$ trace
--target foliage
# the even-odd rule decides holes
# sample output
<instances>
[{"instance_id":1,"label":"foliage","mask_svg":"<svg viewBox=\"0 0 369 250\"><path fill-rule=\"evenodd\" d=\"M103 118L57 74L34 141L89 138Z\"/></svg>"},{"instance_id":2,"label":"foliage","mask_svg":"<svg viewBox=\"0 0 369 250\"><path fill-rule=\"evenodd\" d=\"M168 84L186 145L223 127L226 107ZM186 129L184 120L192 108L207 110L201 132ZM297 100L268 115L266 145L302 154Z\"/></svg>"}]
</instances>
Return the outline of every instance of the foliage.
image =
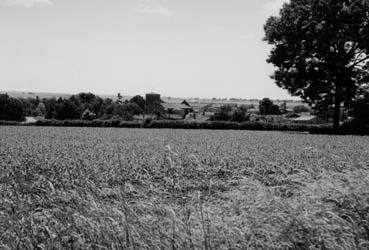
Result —
<instances>
[{"instance_id":1,"label":"foliage","mask_svg":"<svg viewBox=\"0 0 369 250\"><path fill-rule=\"evenodd\" d=\"M265 115L280 115L281 113L279 109L279 106L274 104L272 100L268 98L265 98L259 102L259 108L260 114Z\"/></svg>"},{"instance_id":2,"label":"foliage","mask_svg":"<svg viewBox=\"0 0 369 250\"><path fill-rule=\"evenodd\" d=\"M228 105L224 105L220 107L219 110L216 111L212 119L212 120L219 121L229 121L230 119L231 114L232 110L232 107Z\"/></svg>"},{"instance_id":3,"label":"foliage","mask_svg":"<svg viewBox=\"0 0 369 250\"><path fill-rule=\"evenodd\" d=\"M83 120L87 120L91 121L95 119L96 119L96 114L92 112L88 109L86 109L82 114L81 119Z\"/></svg>"},{"instance_id":4,"label":"foliage","mask_svg":"<svg viewBox=\"0 0 369 250\"><path fill-rule=\"evenodd\" d=\"M164 109L160 102L156 101L153 102L149 104L146 104L145 109L145 113L147 114L156 115L157 118L160 118L164 112Z\"/></svg>"},{"instance_id":5,"label":"foliage","mask_svg":"<svg viewBox=\"0 0 369 250\"><path fill-rule=\"evenodd\" d=\"M80 117L80 116L77 110L77 106L70 100L58 100L58 104L59 104L56 109L56 114L55 118L59 120L66 120L79 119Z\"/></svg>"},{"instance_id":6,"label":"foliage","mask_svg":"<svg viewBox=\"0 0 369 250\"><path fill-rule=\"evenodd\" d=\"M330 126L315 125L293 124L272 123L260 122L242 122L242 123L226 121L210 121L206 122L186 121L153 121L144 127L151 128L159 128L182 129L197 129L220 130L244 130L277 131L292 131L307 132L313 129L316 130L331 130Z\"/></svg>"},{"instance_id":7,"label":"foliage","mask_svg":"<svg viewBox=\"0 0 369 250\"><path fill-rule=\"evenodd\" d=\"M309 103L318 105L323 102L325 106L334 105L334 127L339 128L340 107L342 102L349 101L354 98L361 85L368 82L369 50L369 9L367 0L291 0L291 2L284 5L279 16L270 17L265 26L265 41L274 46L268 61L276 66L274 78L278 86L288 90L292 95L299 96Z\"/></svg>"},{"instance_id":8,"label":"foliage","mask_svg":"<svg viewBox=\"0 0 369 250\"><path fill-rule=\"evenodd\" d=\"M231 121L237 122L241 122L248 121L249 119L249 117L247 115L247 110L244 106L240 106L242 107L239 107L233 112L231 117Z\"/></svg>"},{"instance_id":9,"label":"foliage","mask_svg":"<svg viewBox=\"0 0 369 250\"><path fill-rule=\"evenodd\" d=\"M44 103L43 102L39 102L38 106L37 104L36 112L36 116L45 116L46 114L46 107Z\"/></svg>"},{"instance_id":10,"label":"foliage","mask_svg":"<svg viewBox=\"0 0 369 250\"><path fill-rule=\"evenodd\" d=\"M281 115L281 112L278 105L274 104L271 106L270 113L270 115Z\"/></svg>"},{"instance_id":11,"label":"foliage","mask_svg":"<svg viewBox=\"0 0 369 250\"><path fill-rule=\"evenodd\" d=\"M296 113L305 113L310 112L310 111L309 107L308 107L304 105L298 105L293 107L293 112Z\"/></svg>"},{"instance_id":12,"label":"foliage","mask_svg":"<svg viewBox=\"0 0 369 250\"><path fill-rule=\"evenodd\" d=\"M44 126L59 127L105 127L126 128L139 128L143 125L139 122L122 121L118 119L102 120L97 120L99 119L91 121L83 120L62 120L64 121L56 120L40 120L36 121L35 126L41 126L46 127Z\"/></svg>"},{"instance_id":13,"label":"foliage","mask_svg":"<svg viewBox=\"0 0 369 250\"><path fill-rule=\"evenodd\" d=\"M119 117L124 120L128 121L132 121L133 119L133 115L128 108L128 105L130 104L120 104L116 106L113 112L113 114Z\"/></svg>"},{"instance_id":14,"label":"foliage","mask_svg":"<svg viewBox=\"0 0 369 250\"><path fill-rule=\"evenodd\" d=\"M228 105L224 105L219 108L211 118L212 121L222 121L241 122L247 121L250 119L247 115L247 111L246 106L240 106L234 109L232 109L232 107Z\"/></svg>"},{"instance_id":15,"label":"foliage","mask_svg":"<svg viewBox=\"0 0 369 250\"><path fill-rule=\"evenodd\" d=\"M18 121L12 121L4 120L0 120L0 126L18 126L22 125L22 123Z\"/></svg>"},{"instance_id":16,"label":"foliage","mask_svg":"<svg viewBox=\"0 0 369 250\"><path fill-rule=\"evenodd\" d=\"M10 98L7 94L0 94L0 120L17 121L24 121L25 119L25 113L22 104L19 100L14 98Z\"/></svg>"},{"instance_id":17,"label":"foliage","mask_svg":"<svg viewBox=\"0 0 369 250\"><path fill-rule=\"evenodd\" d=\"M352 103L352 110L350 110L350 116L354 117L357 123L368 126L369 124L369 92L363 96Z\"/></svg>"},{"instance_id":18,"label":"foliage","mask_svg":"<svg viewBox=\"0 0 369 250\"><path fill-rule=\"evenodd\" d=\"M260 114L265 115L270 114L270 111L273 104L273 101L272 100L268 98L266 98L262 99L259 103L259 108Z\"/></svg>"},{"instance_id":19,"label":"foliage","mask_svg":"<svg viewBox=\"0 0 369 250\"><path fill-rule=\"evenodd\" d=\"M132 99L128 102L136 104L140 107L142 113L145 109L146 102L145 100L142 96L138 95L137 95L135 96L132 98L130 98Z\"/></svg>"},{"instance_id":20,"label":"foliage","mask_svg":"<svg viewBox=\"0 0 369 250\"><path fill-rule=\"evenodd\" d=\"M369 141L365 138L356 137L310 136L293 134L235 131L178 131L174 132L159 130L122 130L94 128L48 128L26 127L0 127L0 191L0 246L4 249L237 249L367 249L369 242L369 182L368 178Z\"/></svg>"},{"instance_id":21,"label":"foliage","mask_svg":"<svg viewBox=\"0 0 369 250\"><path fill-rule=\"evenodd\" d=\"M129 103L123 103L120 101L113 101L111 98L103 99L91 93L79 93L81 94L70 96L72 97L66 99L58 98L60 99L51 98L42 100L39 105L44 105L45 119L70 120L78 119L87 120L92 120L96 118L103 119L111 119L115 116L121 117L119 119L130 121L133 119L133 115L140 114L142 113L142 109L138 105L133 102ZM38 114L39 112L38 107L35 111L30 111L30 115ZM31 110L34 105L29 104Z\"/></svg>"},{"instance_id":22,"label":"foliage","mask_svg":"<svg viewBox=\"0 0 369 250\"><path fill-rule=\"evenodd\" d=\"M135 115L139 115L143 113L144 109L141 108L138 104L134 103L127 103L126 106L126 110L131 114Z\"/></svg>"}]
</instances>

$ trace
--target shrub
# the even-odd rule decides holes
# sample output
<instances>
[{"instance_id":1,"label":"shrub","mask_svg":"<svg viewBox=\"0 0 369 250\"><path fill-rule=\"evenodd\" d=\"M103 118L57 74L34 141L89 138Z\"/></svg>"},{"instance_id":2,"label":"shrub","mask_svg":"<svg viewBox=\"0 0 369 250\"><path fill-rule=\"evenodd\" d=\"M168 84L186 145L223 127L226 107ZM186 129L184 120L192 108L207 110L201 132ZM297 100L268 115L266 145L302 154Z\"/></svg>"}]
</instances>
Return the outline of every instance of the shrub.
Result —
<instances>
[{"instance_id":1,"label":"shrub","mask_svg":"<svg viewBox=\"0 0 369 250\"><path fill-rule=\"evenodd\" d=\"M214 115L211 119L215 121L226 121L230 120L232 110L231 106L227 105L223 105L225 106L221 106L217 112L216 111Z\"/></svg>"},{"instance_id":2,"label":"shrub","mask_svg":"<svg viewBox=\"0 0 369 250\"><path fill-rule=\"evenodd\" d=\"M317 134L338 135L369 135L369 127L364 125L356 120L352 120L352 121L345 122L338 130L332 129L334 128L330 125L318 125L311 128L310 131L311 134Z\"/></svg>"},{"instance_id":3,"label":"shrub","mask_svg":"<svg viewBox=\"0 0 369 250\"><path fill-rule=\"evenodd\" d=\"M82 115L81 119L84 120L92 121L92 120L96 119L96 114L92 112L88 109L86 109L82 114Z\"/></svg>"},{"instance_id":4,"label":"shrub","mask_svg":"<svg viewBox=\"0 0 369 250\"><path fill-rule=\"evenodd\" d=\"M238 122L244 122L249 120L249 116L247 116L247 110L246 108L241 106L242 107L236 108L238 109L234 111L231 117L231 121Z\"/></svg>"},{"instance_id":5,"label":"shrub","mask_svg":"<svg viewBox=\"0 0 369 250\"><path fill-rule=\"evenodd\" d=\"M293 110L294 113L299 113L310 112L310 108L304 105L298 105L294 107Z\"/></svg>"},{"instance_id":6,"label":"shrub","mask_svg":"<svg viewBox=\"0 0 369 250\"><path fill-rule=\"evenodd\" d=\"M17 121L8 121L0 120L0 126L13 126L20 125L21 123Z\"/></svg>"},{"instance_id":7,"label":"shrub","mask_svg":"<svg viewBox=\"0 0 369 250\"><path fill-rule=\"evenodd\" d=\"M332 126L328 124L319 125L307 124L297 124L271 123L250 121L242 122L243 123L224 121L208 121L204 122L192 121L180 121L158 120L145 119L143 122L135 121L105 120L99 120L97 119L92 121L74 120L66 120L62 121L58 120L40 120L36 121L35 126L75 127L104 127L127 128L140 128L171 129L197 129L220 130L244 130L267 131L284 131L309 132L312 134L324 134L351 135L349 134L358 135L369 135L369 126L357 125L356 121L347 122L338 130L333 130ZM0 125L23 125L18 122L0 121Z\"/></svg>"},{"instance_id":8,"label":"shrub","mask_svg":"<svg viewBox=\"0 0 369 250\"><path fill-rule=\"evenodd\" d=\"M358 126L369 125L369 93L368 96L366 98L362 98L357 100L352 104L352 108L349 112L349 115L353 117L354 117L355 121L356 124L354 124L352 125Z\"/></svg>"}]
</instances>

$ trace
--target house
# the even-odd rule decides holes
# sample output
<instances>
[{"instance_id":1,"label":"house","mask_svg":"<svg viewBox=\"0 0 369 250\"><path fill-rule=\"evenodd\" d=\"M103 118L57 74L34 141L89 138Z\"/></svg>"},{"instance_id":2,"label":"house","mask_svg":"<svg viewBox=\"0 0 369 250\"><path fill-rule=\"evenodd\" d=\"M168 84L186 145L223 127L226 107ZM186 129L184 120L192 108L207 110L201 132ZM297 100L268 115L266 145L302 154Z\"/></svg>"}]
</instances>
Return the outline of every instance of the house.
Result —
<instances>
[{"instance_id":1,"label":"house","mask_svg":"<svg viewBox=\"0 0 369 250\"><path fill-rule=\"evenodd\" d=\"M161 103L165 111L168 115L168 118L172 118L176 116L180 116L183 119L188 114L193 112L193 108L185 99L183 102L179 103ZM175 116L173 116L174 114Z\"/></svg>"}]
</instances>

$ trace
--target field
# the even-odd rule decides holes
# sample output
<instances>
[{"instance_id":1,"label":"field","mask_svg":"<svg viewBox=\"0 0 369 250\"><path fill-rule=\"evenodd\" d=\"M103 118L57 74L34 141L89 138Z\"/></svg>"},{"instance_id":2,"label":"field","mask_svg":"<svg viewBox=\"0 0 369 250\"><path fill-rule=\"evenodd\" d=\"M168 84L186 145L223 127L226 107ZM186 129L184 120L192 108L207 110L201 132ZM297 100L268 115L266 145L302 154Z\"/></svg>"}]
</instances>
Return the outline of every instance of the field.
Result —
<instances>
[{"instance_id":1,"label":"field","mask_svg":"<svg viewBox=\"0 0 369 250\"><path fill-rule=\"evenodd\" d=\"M0 127L0 249L229 249L369 249L369 137L344 137L306 135L275 132L162 130L79 128Z\"/></svg>"}]
</instances>

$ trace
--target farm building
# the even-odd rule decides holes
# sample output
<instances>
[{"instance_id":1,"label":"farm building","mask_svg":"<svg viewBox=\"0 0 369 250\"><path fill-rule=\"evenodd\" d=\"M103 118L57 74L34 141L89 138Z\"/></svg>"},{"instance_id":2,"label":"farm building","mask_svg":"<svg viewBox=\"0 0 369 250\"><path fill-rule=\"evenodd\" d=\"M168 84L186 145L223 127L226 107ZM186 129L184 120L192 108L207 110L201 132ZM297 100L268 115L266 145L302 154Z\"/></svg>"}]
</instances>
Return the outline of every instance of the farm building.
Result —
<instances>
[{"instance_id":1,"label":"farm building","mask_svg":"<svg viewBox=\"0 0 369 250\"><path fill-rule=\"evenodd\" d=\"M184 100L183 102L179 103L163 103L161 104L168 115L169 117L172 115L179 115L183 118L188 114L192 112L193 112L193 108L188 102Z\"/></svg>"},{"instance_id":2,"label":"farm building","mask_svg":"<svg viewBox=\"0 0 369 250\"><path fill-rule=\"evenodd\" d=\"M153 93L149 93L147 94L146 95L146 104L149 105L160 103L162 103L161 96L160 94Z\"/></svg>"}]
</instances>

